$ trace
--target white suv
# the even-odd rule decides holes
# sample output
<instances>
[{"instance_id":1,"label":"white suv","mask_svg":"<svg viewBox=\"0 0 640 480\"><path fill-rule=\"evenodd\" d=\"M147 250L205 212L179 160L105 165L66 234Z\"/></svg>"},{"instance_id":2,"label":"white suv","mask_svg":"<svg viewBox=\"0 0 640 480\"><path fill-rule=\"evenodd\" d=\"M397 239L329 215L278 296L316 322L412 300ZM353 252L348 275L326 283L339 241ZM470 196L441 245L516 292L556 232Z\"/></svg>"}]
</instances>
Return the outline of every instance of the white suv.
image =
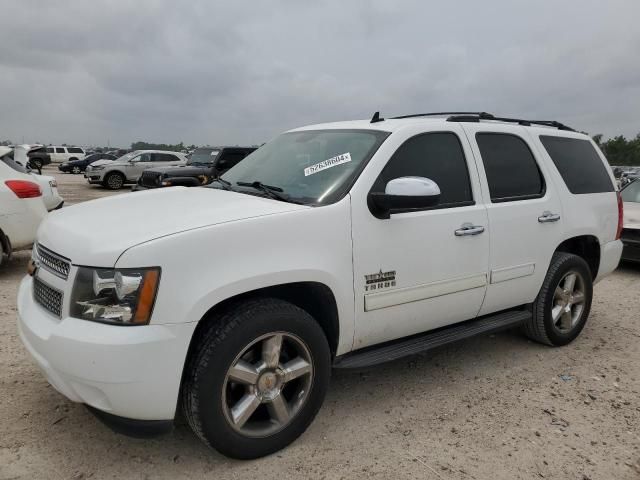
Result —
<instances>
[{"instance_id":1,"label":"white suv","mask_svg":"<svg viewBox=\"0 0 640 480\"><path fill-rule=\"evenodd\" d=\"M78 147L52 146L48 146L46 149L50 156L52 162L56 163L60 163L69 161L80 160L84 159L86 155L85 151L82 148Z\"/></svg>"},{"instance_id":2,"label":"white suv","mask_svg":"<svg viewBox=\"0 0 640 480\"><path fill-rule=\"evenodd\" d=\"M622 204L607 162L590 138L558 123L504 119L481 113L380 119L314 125L287 132L261 147L208 187L149 190L133 196L118 196L73 206L47 219L39 230L31 271L20 286L18 297L20 337L52 385L69 399L84 403L116 429L143 428L145 433L170 428L179 404L195 433L207 444L234 458L255 458L281 449L305 431L319 409L328 387L331 368L371 366L474 335L520 326L530 338L551 346L565 345L578 336L589 316L594 284L615 269L621 257Z\"/></svg>"}]
</instances>

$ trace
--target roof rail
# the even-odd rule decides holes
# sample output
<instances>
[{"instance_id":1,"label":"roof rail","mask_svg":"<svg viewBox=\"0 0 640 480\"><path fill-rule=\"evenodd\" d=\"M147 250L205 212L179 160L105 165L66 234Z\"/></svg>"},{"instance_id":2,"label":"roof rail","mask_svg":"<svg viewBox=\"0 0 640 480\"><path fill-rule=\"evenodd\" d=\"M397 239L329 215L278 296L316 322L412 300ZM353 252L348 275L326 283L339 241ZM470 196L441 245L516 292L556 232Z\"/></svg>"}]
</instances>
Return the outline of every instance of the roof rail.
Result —
<instances>
[{"instance_id":1,"label":"roof rail","mask_svg":"<svg viewBox=\"0 0 640 480\"><path fill-rule=\"evenodd\" d=\"M434 116L457 115L468 115L489 116L493 116L486 112L432 112L430 113L426 113L405 115L401 116L392 117L392 119L400 119L420 117L427 116Z\"/></svg>"},{"instance_id":2,"label":"roof rail","mask_svg":"<svg viewBox=\"0 0 640 480\"><path fill-rule=\"evenodd\" d=\"M497 117L493 115L484 113L478 113L480 114L475 114L453 115L447 118L447 121L454 122L479 122L482 120L487 120L511 123L516 123L523 126L539 125L551 127L554 127L560 130L575 131L574 129L557 121L539 120L532 120L520 119L505 117Z\"/></svg>"},{"instance_id":3,"label":"roof rail","mask_svg":"<svg viewBox=\"0 0 640 480\"><path fill-rule=\"evenodd\" d=\"M516 123L523 126L540 125L558 128L560 130L575 131L574 129L557 121L541 120L530 120L505 117L498 117L490 113L484 112L435 112L429 113L414 114L392 117L394 119L401 119L434 116L448 116L447 121L454 122L479 122L483 120L495 121L511 123Z\"/></svg>"}]
</instances>

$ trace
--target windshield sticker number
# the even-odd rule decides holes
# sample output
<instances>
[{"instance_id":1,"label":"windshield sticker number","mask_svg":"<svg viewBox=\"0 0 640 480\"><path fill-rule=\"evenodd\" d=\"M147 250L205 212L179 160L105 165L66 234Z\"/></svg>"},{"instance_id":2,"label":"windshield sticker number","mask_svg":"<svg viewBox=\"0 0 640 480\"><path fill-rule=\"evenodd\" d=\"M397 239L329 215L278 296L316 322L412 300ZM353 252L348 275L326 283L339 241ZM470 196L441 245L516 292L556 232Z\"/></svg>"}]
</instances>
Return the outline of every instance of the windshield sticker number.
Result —
<instances>
[{"instance_id":1,"label":"windshield sticker number","mask_svg":"<svg viewBox=\"0 0 640 480\"><path fill-rule=\"evenodd\" d=\"M319 172L351 161L350 153L345 153L323 161L305 168L304 173L305 177Z\"/></svg>"}]
</instances>

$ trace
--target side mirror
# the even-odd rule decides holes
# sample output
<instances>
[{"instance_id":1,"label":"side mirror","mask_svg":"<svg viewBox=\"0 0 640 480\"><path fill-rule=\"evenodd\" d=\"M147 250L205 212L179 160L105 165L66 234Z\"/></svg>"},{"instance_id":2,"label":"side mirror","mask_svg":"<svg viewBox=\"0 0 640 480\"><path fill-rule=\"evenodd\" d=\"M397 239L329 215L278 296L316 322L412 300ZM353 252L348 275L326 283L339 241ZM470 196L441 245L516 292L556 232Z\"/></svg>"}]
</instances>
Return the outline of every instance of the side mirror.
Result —
<instances>
[{"instance_id":1,"label":"side mirror","mask_svg":"<svg viewBox=\"0 0 640 480\"><path fill-rule=\"evenodd\" d=\"M389 219L391 214L406 212L433 207L439 203L441 193L439 187L433 180L422 177L402 177L391 180L387 183L384 193L376 192L371 192L368 197L369 208L376 218Z\"/></svg>"}]
</instances>

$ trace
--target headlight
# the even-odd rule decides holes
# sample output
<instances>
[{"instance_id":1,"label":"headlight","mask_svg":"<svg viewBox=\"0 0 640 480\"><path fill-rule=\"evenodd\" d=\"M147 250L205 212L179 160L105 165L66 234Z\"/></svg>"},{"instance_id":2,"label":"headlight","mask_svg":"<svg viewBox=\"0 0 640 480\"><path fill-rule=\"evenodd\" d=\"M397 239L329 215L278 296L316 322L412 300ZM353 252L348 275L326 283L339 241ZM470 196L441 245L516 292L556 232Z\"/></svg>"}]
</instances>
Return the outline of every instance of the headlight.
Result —
<instances>
[{"instance_id":1,"label":"headlight","mask_svg":"<svg viewBox=\"0 0 640 480\"><path fill-rule=\"evenodd\" d=\"M80 267L76 277L71 298L71 315L76 318L121 325L145 325L149 323L153 308L160 278L160 268L130 269L109 269Z\"/></svg>"},{"instance_id":2,"label":"headlight","mask_svg":"<svg viewBox=\"0 0 640 480\"><path fill-rule=\"evenodd\" d=\"M95 171L104 169L106 167L102 166L91 166L87 168L94 171Z\"/></svg>"}]
</instances>

